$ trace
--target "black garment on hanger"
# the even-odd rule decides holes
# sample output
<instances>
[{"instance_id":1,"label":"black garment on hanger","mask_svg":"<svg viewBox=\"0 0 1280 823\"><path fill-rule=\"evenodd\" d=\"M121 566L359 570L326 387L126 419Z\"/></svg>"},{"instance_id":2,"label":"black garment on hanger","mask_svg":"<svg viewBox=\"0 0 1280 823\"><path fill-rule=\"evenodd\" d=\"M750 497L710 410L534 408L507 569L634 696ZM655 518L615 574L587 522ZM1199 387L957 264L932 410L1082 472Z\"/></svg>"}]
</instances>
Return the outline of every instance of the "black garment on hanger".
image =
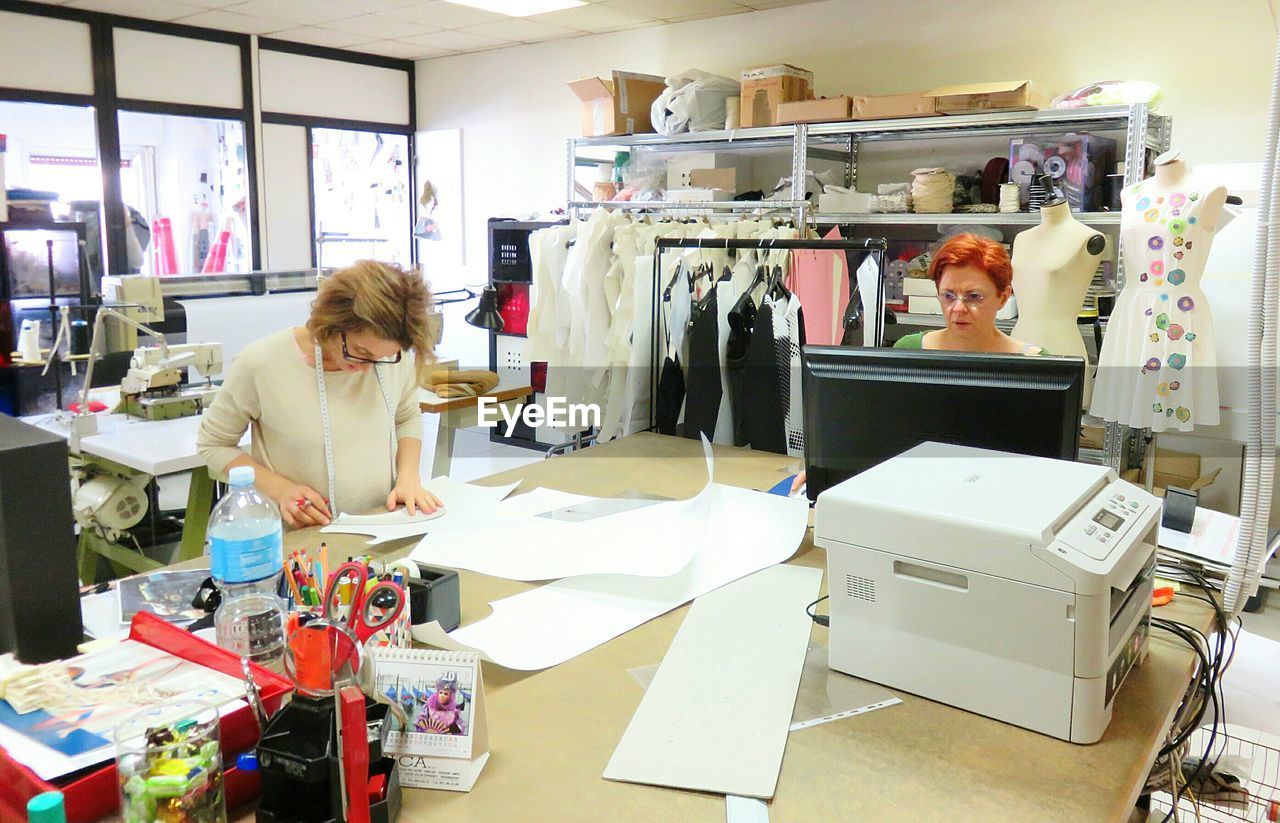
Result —
<instances>
[{"instance_id":1,"label":"black garment on hanger","mask_svg":"<svg viewBox=\"0 0 1280 823\"><path fill-rule=\"evenodd\" d=\"M718 344L719 337L718 320L717 291L712 283L708 297L694 309L689 336L684 421L682 433L685 438L697 439L704 434L708 440L713 439L723 393L720 374Z\"/></svg>"},{"instance_id":2,"label":"black garment on hanger","mask_svg":"<svg viewBox=\"0 0 1280 823\"><path fill-rule=\"evenodd\" d=\"M655 405L656 417L656 429L660 434L676 435L679 416L685 397L685 381L678 354L665 358L660 375Z\"/></svg>"},{"instance_id":3,"label":"black garment on hanger","mask_svg":"<svg viewBox=\"0 0 1280 823\"><path fill-rule=\"evenodd\" d=\"M747 446L757 450L785 454L786 448L783 409L773 315L776 308L771 298L766 297L757 312L745 364L745 383L741 406L735 408L735 414L740 413L746 417Z\"/></svg>"},{"instance_id":4,"label":"black garment on hanger","mask_svg":"<svg viewBox=\"0 0 1280 823\"><path fill-rule=\"evenodd\" d=\"M746 396L748 388L748 379L746 371L746 361L755 323L756 305L749 295L744 295L729 312L728 319L730 330L727 344L726 363L730 395L729 401L733 410L733 444L738 447L747 445L749 436L747 426L746 407Z\"/></svg>"}]
</instances>

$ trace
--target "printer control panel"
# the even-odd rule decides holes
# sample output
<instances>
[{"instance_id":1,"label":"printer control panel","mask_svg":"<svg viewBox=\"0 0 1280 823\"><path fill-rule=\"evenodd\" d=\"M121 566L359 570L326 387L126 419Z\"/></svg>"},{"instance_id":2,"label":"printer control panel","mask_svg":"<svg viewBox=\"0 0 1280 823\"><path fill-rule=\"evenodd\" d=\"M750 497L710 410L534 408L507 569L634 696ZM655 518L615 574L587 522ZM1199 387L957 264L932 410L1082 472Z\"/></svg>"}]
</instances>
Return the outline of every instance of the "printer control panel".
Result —
<instances>
[{"instance_id":1,"label":"printer control panel","mask_svg":"<svg viewBox=\"0 0 1280 823\"><path fill-rule=\"evenodd\" d=\"M1085 505L1058 536L1060 540L1089 557L1100 560L1104 559L1127 538L1132 525L1151 507L1153 498L1139 488L1124 481L1114 481Z\"/></svg>"}]
</instances>

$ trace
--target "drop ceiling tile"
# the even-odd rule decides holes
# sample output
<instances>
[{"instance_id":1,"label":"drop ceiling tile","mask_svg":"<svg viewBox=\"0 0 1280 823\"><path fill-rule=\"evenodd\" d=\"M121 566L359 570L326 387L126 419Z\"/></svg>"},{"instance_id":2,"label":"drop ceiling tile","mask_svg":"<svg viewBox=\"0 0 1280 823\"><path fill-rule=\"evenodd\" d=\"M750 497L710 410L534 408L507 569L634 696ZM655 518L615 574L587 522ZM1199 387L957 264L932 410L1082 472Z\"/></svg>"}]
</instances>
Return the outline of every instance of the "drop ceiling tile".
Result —
<instances>
[{"instance_id":1,"label":"drop ceiling tile","mask_svg":"<svg viewBox=\"0 0 1280 823\"><path fill-rule=\"evenodd\" d=\"M348 4L340 2L323 2L319 0L249 0L227 8L232 12L285 21L297 26L318 24L328 21L352 16L352 10Z\"/></svg>"},{"instance_id":2,"label":"drop ceiling tile","mask_svg":"<svg viewBox=\"0 0 1280 823\"><path fill-rule=\"evenodd\" d=\"M407 42L394 40L381 40L352 47L352 50L394 58L411 60L428 59L451 55L455 52Z\"/></svg>"},{"instance_id":3,"label":"drop ceiling tile","mask_svg":"<svg viewBox=\"0 0 1280 823\"><path fill-rule=\"evenodd\" d=\"M606 32L654 24L657 22L652 17L609 7L602 4L594 4L586 6L531 16L529 20L595 33Z\"/></svg>"},{"instance_id":4,"label":"drop ceiling tile","mask_svg":"<svg viewBox=\"0 0 1280 823\"><path fill-rule=\"evenodd\" d=\"M403 38L407 42L445 51L462 52L469 52L486 50L519 44L515 41L486 37L467 32L454 30Z\"/></svg>"},{"instance_id":5,"label":"drop ceiling tile","mask_svg":"<svg viewBox=\"0 0 1280 823\"><path fill-rule=\"evenodd\" d=\"M512 19L464 28L466 32L486 37L531 43L577 36L584 33L580 30L524 19Z\"/></svg>"},{"instance_id":6,"label":"drop ceiling tile","mask_svg":"<svg viewBox=\"0 0 1280 823\"><path fill-rule=\"evenodd\" d=\"M224 8L244 2L244 0L184 0L184 2L189 2L189 4L199 6L203 8L210 9Z\"/></svg>"},{"instance_id":7,"label":"drop ceiling tile","mask_svg":"<svg viewBox=\"0 0 1280 823\"><path fill-rule=\"evenodd\" d=\"M273 33L272 37L283 40L333 48L344 48L368 41L367 37L353 33L336 31L319 27L306 26L297 28L289 29Z\"/></svg>"},{"instance_id":8,"label":"drop ceiling tile","mask_svg":"<svg viewBox=\"0 0 1280 823\"><path fill-rule=\"evenodd\" d=\"M437 29L456 29L488 23L511 20L508 16L460 5L444 0L420 0L416 3L389 11L387 15Z\"/></svg>"},{"instance_id":9,"label":"drop ceiling tile","mask_svg":"<svg viewBox=\"0 0 1280 823\"><path fill-rule=\"evenodd\" d=\"M816 0L736 0L734 1L756 10L762 10L808 4L818 1Z\"/></svg>"},{"instance_id":10,"label":"drop ceiling tile","mask_svg":"<svg viewBox=\"0 0 1280 823\"><path fill-rule=\"evenodd\" d=\"M282 21L235 13L224 9L211 9L200 13L178 19L178 23L227 31L251 34L267 34L295 27Z\"/></svg>"},{"instance_id":11,"label":"drop ceiling tile","mask_svg":"<svg viewBox=\"0 0 1280 823\"><path fill-rule=\"evenodd\" d=\"M384 13L378 13L325 22L324 27L335 30L354 33L366 36L372 41L381 40L392 40L401 37L426 34L439 29L440 27L405 21Z\"/></svg>"},{"instance_id":12,"label":"drop ceiling tile","mask_svg":"<svg viewBox=\"0 0 1280 823\"><path fill-rule=\"evenodd\" d=\"M705 9L668 18L665 22L674 23L683 22L693 20L723 17L743 13L747 13L754 10L741 6L736 6L736 8L720 10L718 9Z\"/></svg>"},{"instance_id":13,"label":"drop ceiling tile","mask_svg":"<svg viewBox=\"0 0 1280 823\"><path fill-rule=\"evenodd\" d=\"M646 16L665 21L737 13L746 8L730 0L606 0L605 6L634 14Z\"/></svg>"},{"instance_id":14,"label":"drop ceiling tile","mask_svg":"<svg viewBox=\"0 0 1280 823\"><path fill-rule=\"evenodd\" d=\"M181 17L203 11L203 7L170 0L74 0L66 5L72 8L160 21L171 21Z\"/></svg>"}]
</instances>

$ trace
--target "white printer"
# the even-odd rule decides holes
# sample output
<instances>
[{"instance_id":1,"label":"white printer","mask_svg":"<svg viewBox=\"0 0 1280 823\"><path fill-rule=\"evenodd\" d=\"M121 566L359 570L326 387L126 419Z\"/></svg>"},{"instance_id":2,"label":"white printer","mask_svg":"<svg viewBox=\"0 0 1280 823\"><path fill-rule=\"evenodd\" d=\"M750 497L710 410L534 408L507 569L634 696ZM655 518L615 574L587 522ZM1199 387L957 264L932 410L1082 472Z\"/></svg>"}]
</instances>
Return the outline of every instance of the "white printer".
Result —
<instances>
[{"instance_id":1,"label":"white printer","mask_svg":"<svg viewBox=\"0 0 1280 823\"><path fill-rule=\"evenodd\" d=\"M1146 656L1160 501L1105 467L927 442L823 492L816 502L815 543L827 550L830 599L829 664L837 670L1079 744L1098 741L1110 722L1114 696L1132 666Z\"/></svg>"}]
</instances>

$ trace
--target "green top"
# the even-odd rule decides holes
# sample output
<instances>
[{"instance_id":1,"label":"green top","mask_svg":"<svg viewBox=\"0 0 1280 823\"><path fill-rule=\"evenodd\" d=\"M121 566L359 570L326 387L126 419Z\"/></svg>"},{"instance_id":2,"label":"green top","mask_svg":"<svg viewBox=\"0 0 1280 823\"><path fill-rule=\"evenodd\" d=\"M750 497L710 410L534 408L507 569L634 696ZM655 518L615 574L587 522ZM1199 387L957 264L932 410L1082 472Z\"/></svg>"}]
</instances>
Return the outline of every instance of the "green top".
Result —
<instances>
[{"instance_id":1,"label":"green top","mask_svg":"<svg viewBox=\"0 0 1280 823\"><path fill-rule=\"evenodd\" d=\"M907 335L901 338L894 344L894 348L909 349L924 349L923 342L924 336L929 332L920 332ZM1033 355L1043 355L1050 353L1042 347L1028 346L1022 353Z\"/></svg>"}]
</instances>

